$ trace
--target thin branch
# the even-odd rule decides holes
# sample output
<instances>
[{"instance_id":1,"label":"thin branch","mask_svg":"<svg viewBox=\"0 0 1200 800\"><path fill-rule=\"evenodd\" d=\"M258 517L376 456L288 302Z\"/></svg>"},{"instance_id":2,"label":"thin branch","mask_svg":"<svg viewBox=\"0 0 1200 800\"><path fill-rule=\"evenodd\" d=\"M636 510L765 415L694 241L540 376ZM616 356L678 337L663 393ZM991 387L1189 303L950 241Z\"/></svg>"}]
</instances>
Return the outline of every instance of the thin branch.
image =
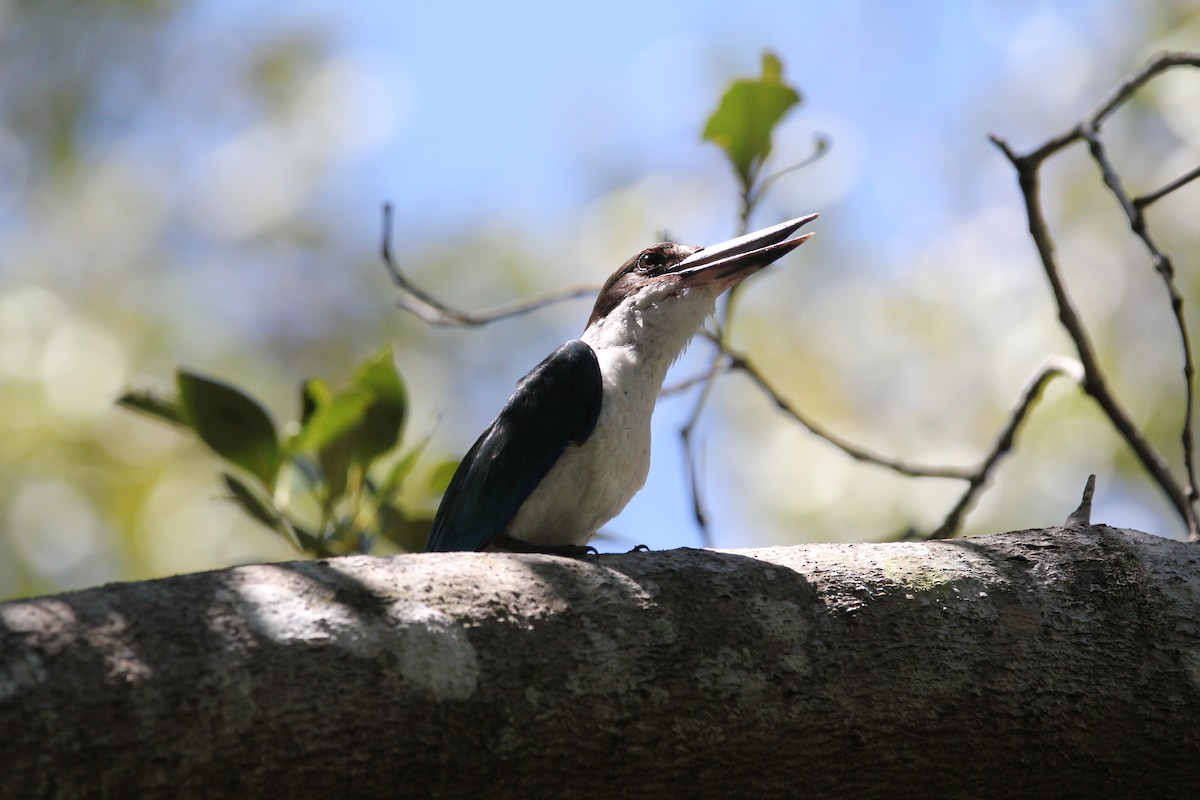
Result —
<instances>
[{"instance_id":1,"label":"thin branch","mask_svg":"<svg viewBox=\"0 0 1200 800\"><path fill-rule=\"evenodd\" d=\"M755 204L760 197L764 196L777 181L812 164L824 156L832 145L832 137L822 132L816 132L814 136L814 143L813 152L803 160L775 172L762 179L753 193L751 204Z\"/></svg>"},{"instance_id":2,"label":"thin branch","mask_svg":"<svg viewBox=\"0 0 1200 800\"><path fill-rule=\"evenodd\" d=\"M592 285L580 284L560 288L526 300L499 305L485 311L469 312L454 308L439 300L410 281L399 268L393 259L391 245L392 223L392 208L390 202L383 205L383 227L381 249L381 258L390 277L401 293L398 305L431 325L467 327L480 326L503 319L529 313L550 305L569 300L595 295L600 287Z\"/></svg>"},{"instance_id":3,"label":"thin branch","mask_svg":"<svg viewBox=\"0 0 1200 800\"><path fill-rule=\"evenodd\" d=\"M828 442L854 460L879 466L907 476L969 480L972 472L968 467L924 466L884 456L854 444L824 428L803 414L774 388L762 373L745 355L731 351L727 351L731 361L731 369L744 373L758 389L764 393L781 411L811 433Z\"/></svg>"},{"instance_id":4,"label":"thin branch","mask_svg":"<svg viewBox=\"0 0 1200 800\"><path fill-rule=\"evenodd\" d=\"M1109 116L1128 101L1141 87L1160 74L1172 68L1183 66L1200 67L1200 53L1188 51L1167 51L1156 54L1144 65L1142 69L1126 78L1102 104L1089 120L1089 127L1097 127Z\"/></svg>"},{"instance_id":5,"label":"thin branch","mask_svg":"<svg viewBox=\"0 0 1200 800\"><path fill-rule=\"evenodd\" d=\"M733 302L740 284L732 287L725 295L720 313L715 321L716 333L703 332L716 346L706 371L702 386L686 422L680 429L680 436L690 497L702 548L712 548L713 540L708 526L703 494L702 479L703 469L697 462L694 446L694 438L698 424L714 387L716 378L720 371L717 366L727 355L726 343ZM753 208L751 204L749 188L742 193L742 205L737 235L744 235L748 228L748 220Z\"/></svg>"},{"instance_id":6,"label":"thin branch","mask_svg":"<svg viewBox=\"0 0 1200 800\"><path fill-rule=\"evenodd\" d=\"M1080 140L1087 140L1109 186L1131 218L1131 226L1153 252L1158 252L1145 234L1145 227L1135 221L1140 216L1125 195L1095 136L1099 123L1153 76L1173 66L1200 66L1200 55L1165 54L1152 60L1142 71L1128 79L1088 120L1026 155L1017 154L1001 137L991 136L992 141L1006 156L1016 169L1026 209L1029 230L1053 293L1061 322L1075 345L1084 373L1083 388L1098 404L1184 521L1191 538L1197 538L1197 519L1193 504L1195 490L1192 464L1191 405L1193 374L1191 354L1182 315L1182 299L1175 290L1169 261L1160 255L1157 265L1168 286L1184 345L1185 377L1189 402L1184 424L1185 458L1188 462L1189 487L1186 492L1174 478L1164 458L1149 442L1117 400L1097 359L1094 348L1078 313L1066 292L1041 205L1038 171L1042 162L1063 147Z\"/></svg>"},{"instance_id":7,"label":"thin branch","mask_svg":"<svg viewBox=\"0 0 1200 800\"><path fill-rule=\"evenodd\" d=\"M701 478L703 471L696 462L693 440L697 426L709 399L717 376L729 368L719 366L731 355L727 347L729 330L732 323L734 309L741 285L732 286L722 299L719 312L715 321L715 332L703 332L716 346L703 380L703 387L680 434L693 509L702 547L712 547L712 538L707 523L707 516L704 506ZM819 132L815 136L813 152L806 158L759 180L761 163L756 164L749 180L743 187L740 198L739 219L736 235L744 235L748 231L750 217L765 194L777 181L810 165L829 152L831 138Z\"/></svg>"},{"instance_id":8,"label":"thin branch","mask_svg":"<svg viewBox=\"0 0 1200 800\"><path fill-rule=\"evenodd\" d=\"M1019 155L999 137L991 137L1017 170L1026 203L1029 225L1045 270L1053 288L1061 319L1076 345L1086 372L1085 390L1094 397L1181 516L1193 541L1200 540L1200 529L1194 504L1200 499L1196 478L1193 409L1195 404L1194 361L1183 309L1183 298L1175 283L1173 264L1151 239L1142 213L1145 208L1200 176L1200 166L1151 194L1130 200L1098 136L1101 124L1154 77L1170 69L1183 66L1200 68L1200 52L1169 52L1156 55L1140 70L1126 79L1095 111L1080 123L1027 154ZM1187 485L1181 488L1172 476L1164 458L1151 446L1121 408L1106 383L1078 315L1062 289L1051 243L1037 196L1038 170L1042 162L1064 147L1085 140L1105 182L1127 216L1132 231L1148 249L1169 296L1181 344L1186 399L1181 441Z\"/></svg>"},{"instance_id":9,"label":"thin branch","mask_svg":"<svg viewBox=\"0 0 1200 800\"><path fill-rule=\"evenodd\" d=\"M1164 197L1188 184L1193 180L1200 178L1200 165L1156 191L1132 199L1133 206L1139 211L1143 210Z\"/></svg>"},{"instance_id":10,"label":"thin branch","mask_svg":"<svg viewBox=\"0 0 1200 800\"><path fill-rule=\"evenodd\" d=\"M1200 53L1165 53L1154 58L1140 71L1126 79L1082 122L1028 154L1019 155L1000 137L991 138L1016 167L1029 218L1029 228L1055 296L1060 320L1076 347L1080 360L1050 358L1028 384L1021 400L990 453L977 468L923 467L873 453L833 435L811 422L781 397L746 358L730 351L726 339L736 295L736 287L728 295L719 318L718 333L708 336L717 345L712 364L727 354L732 368L743 372L786 413L804 427L857 460L872 463L912 477L937 477L967 480L967 488L932 538L954 536L997 464L1012 449L1017 432L1050 380L1060 375L1072 376L1099 405L1180 514L1193 540L1200 538L1194 504L1197 499L1193 432L1194 376L1193 358L1182 307L1184 301L1175 284L1173 266L1148 235L1142 213L1143 209L1200 176L1199 167L1152 194L1130 200L1097 135L1101 123L1158 74L1178 66L1200 67ZM1170 297L1183 350L1186 408L1181 438L1188 481L1186 491L1175 481L1166 463L1119 404L1104 375L1087 331L1065 288L1054 254L1053 243L1040 206L1038 170L1042 162L1067 146L1086 140L1107 184L1128 217L1131 228L1149 250ZM744 190L740 215L742 233L757 202L767 187L790 169L763 179L757 191ZM690 454L690 438L717 372L712 369L683 434L685 448ZM706 544L709 537L704 524L692 459L688 457L694 500Z\"/></svg>"},{"instance_id":11,"label":"thin branch","mask_svg":"<svg viewBox=\"0 0 1200 800\"><path fill-rule=\"evenodd\" d=\"M1095 130L1118 108L1130 99L1136 91L1160 73L1179 66L1200 67L1200 54L1188 52L1167 52L1156 55L1138 72L1125 79L1093 112L1072 128L1049 140L1026 156L1030 161L1039 163L1060 150L1083 139L1087 130Z\"/></svg>"},{"instance_id":12,"label":"thin branch","mask_svg":"<svg viewBox=\"0 0 1200 800\"><path fill-rule=\"evenodd\" d=\"M692 505L694 519L698 527L702 547L709 548L714 544L707 523L707 515L703 498L702 477L703 470L697 459L693 439L703 410L714 387L720 361L722 356L719 343L718 349L702 382L701 389L687 421L680 430L686 474Z\"/></svg>"},{"instance_id":13,"label":"thin branch","mask_svg":"<svg viewBox=\"0 0 1200 800\"><path fill-rule=\"evenodd\" d=\"M729 371L732 361L719 349L704 372L661 390L659 397L686 391L698 385L702 388L688 421L680 430L684 461L685 473L688 483L694 519L699 529L703 547L712 547L712 542L708 527L701 480L704 470L696 451L693 440L701 411L718 375ZM717 336L704 330L701 334L715 342L719 341Z\"/></svg>"},{"instance_id":14,"label":"thin branch","mask_svg":"<svg viewBox=\"0 0 1200 800\"><path fill-rule=\"evenodd\" d=\"M1197 498L1193 427L1194 387L1194 361L1183 308L1184 300L1174 280L1174 268L1169 258L1152 239L1140 207L1130 199L1098 135L1098 130L1085 132L1090 153L1101 169L1103 180L1124 210L1132 231L1142 242L1149 253L1162 280L1171 304L1183 355L1183 373L1185 389L1185 408L1181 436L1184 465L1188 480L1185 489L1189 504L1193 511L1191 518L1184 517L1190 533L1195 536L1197 523L1194 511L1194 504ZM1186 184L1176 181L1177 188Z\"/></svg>"},{"instance_id":15,"label":"thin branch","mask_svg":"<svg viewBox=\"0 0 1200 800\"><path fill-rule=\"evenodd\" d=\"M758 369L743 355L730 352L731 369L743 372L778 408L811 433L825 440L855 460L879 466L909 477L954 479L967 481L967 488L938 528L926 536L911 531L907 538L948 538L958 533L964 518L977 499L978 495L1003 457L1012 451L1018 431L1050 380L1059 376L1069 377L1079 384L1083 378L1083 368L1077 360L1058 356L1048 358L1026 385L1019 402L989 452L975 468L919 465L880 455L852 443L826 430L804 415L774 389Z\"/></svg>"},{"instance_id":16,"label":"thin branch","mask_svg":"<svg viewBox=\"0 0 1200 800\"><path fill-rule=\"evenodd\" d=\"M1009 422L999 435L991 451L968 479L967 488L941 524L928 538L943 539L952 537L958 533L964 517L974 505L980 492L987 482L993 470L1004 456L1012 450L1018 432L1026 417L1040 398L1045 387L1054 377L1065 376L1071 378L1082 385L1084 374L1083 365L1073 359L1055 356L1047 359L1027 384L1020 402L1010 417Z\"/></svg>"},{"instance_id":17,"label":"thin branch","mask_svg":"<svg viewBox=\"0 0 1200 800\"><path fill-rule=\"evenodd\" d=\"M1055 255L1053 242L1046 225L1039 194L1038 161L1030 156L1018 156L1003 139L993 136L992 140L1005 154L1017 169L1027 214L1028 227L1056 301L1060 321L1074 344L1084 371L1083 388L1102 408L1149 472L1160 484L1185 520L1190 517L1186 499L1171 475L1163 458L1145 439L1124 410L1117 402L1101 369L1090 338L1075 307L1066 292Z\"/></svg>"},{"instance_id":18,"label":"thin branch","mask_svg":"<svg viewBox=\"0 0 1200 800\"><path fill-rule=\"evenodd\" d=\"M714 375L730 371L731 361L728 357L722 357L712 361L707 369L701 373L663 387L659 394L660 398L682 393L696 386L713 379Z\"/></svg>"},{"instance_id":19,"label":"thin branch","mask_svg":"<svg viewBox=\"0 0 1200 800\"><path fill-rule=\"evenodd\" d=\"M1090 154L1100 169L1103 182L1117 200L1126 216L1136 226L1141 227L1140 217L1125 191L1123 184L1113 165L1107 156L1107 152L1100 138L1098 129L1085 130L1083 138L1087 142Z\"/></svg>"}]
</instances>

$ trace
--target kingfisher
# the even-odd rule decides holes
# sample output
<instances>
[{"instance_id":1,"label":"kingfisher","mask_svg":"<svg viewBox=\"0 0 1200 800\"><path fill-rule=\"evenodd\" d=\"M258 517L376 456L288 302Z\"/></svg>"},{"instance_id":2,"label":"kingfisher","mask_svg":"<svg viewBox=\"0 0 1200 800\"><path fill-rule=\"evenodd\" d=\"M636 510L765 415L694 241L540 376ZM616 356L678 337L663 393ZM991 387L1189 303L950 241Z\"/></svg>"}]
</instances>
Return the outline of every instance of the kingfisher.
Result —
<instances>
[{"instance_id":1,"label":"kingfisher","mask_svg":"<svg viewBox=\"0 0 1200 800\"><path fill-rule=\"evenodd\" d=\"M565 342L524 377L502 410L466 454L450 481L434 520L425 551L497 550L578 555L597 552L586 544L601 526L617 515L643 486L649 471L652 414L667 372L711 312L720 294L795 249L814 234L788 238L819 215L810 214L708 247L662 242L648 247L625 262L602 286L581 338Z\"/></svg>"}]
</instances>

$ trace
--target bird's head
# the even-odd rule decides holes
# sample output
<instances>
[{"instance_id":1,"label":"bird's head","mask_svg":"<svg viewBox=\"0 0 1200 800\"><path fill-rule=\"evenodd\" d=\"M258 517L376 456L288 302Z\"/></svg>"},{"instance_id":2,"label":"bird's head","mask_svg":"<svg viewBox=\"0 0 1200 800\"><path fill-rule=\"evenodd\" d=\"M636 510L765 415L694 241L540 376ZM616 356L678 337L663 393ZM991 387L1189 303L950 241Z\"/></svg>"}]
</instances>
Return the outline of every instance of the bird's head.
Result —
<instances>
[{"instance_id":1,"label":"bird's head","mask_svg":"<svg viewBox=\"0 0 1200 800\"><path fill-rule=\"evenodd\" d=\"M664 242L648 247L624 263L605 283L598 296L587 327L591 331L596 325L608 332L604 339L674 333L690 338L704 318L712 312L716 298L724 291L777 260L810 238L812 233L789 239L794 232L819 215L812 214L707 247Z\"/></svg>"}]
</instances>

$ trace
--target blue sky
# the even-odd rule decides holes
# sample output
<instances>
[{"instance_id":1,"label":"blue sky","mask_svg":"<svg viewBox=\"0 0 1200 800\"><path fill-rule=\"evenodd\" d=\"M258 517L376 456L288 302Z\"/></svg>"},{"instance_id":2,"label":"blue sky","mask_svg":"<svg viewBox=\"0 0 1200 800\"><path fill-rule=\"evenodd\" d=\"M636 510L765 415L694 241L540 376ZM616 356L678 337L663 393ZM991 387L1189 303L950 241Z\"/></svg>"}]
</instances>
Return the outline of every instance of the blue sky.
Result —
<instances>
[{"instance_id":1,"label":"blue sky","mask_svg":"<svg viewBox=\"0 0 1200 800\"><path fill-rule=\"evenodd\" d=\"M877 224L903 225L891 206L896 196L907 195L913 208L946 203L935 187L913 184L914 160L958 149L965 160L987 152L984 134L991 128L1023 135L1029 109L1055 102L1066 120L1095 100L1084 90L1105 85L1128 68L1112 48L1135 38L1140 18L1121 2L1014 3L995 2L845 3L405 3L353 8L339 22L347 48L392 65L398 117L396 134L379 156L385 185L401 206L454 222L507 208L536 223L562 221L598 192L646 172L694 168L718 160L717 152L698 143L697 130L730 76L756 72L762 49L776 51L808 100L796 123L838 122L852 129L827 133L856 141L862 149L862 185L855 202ZM1058 104L1063 91L1077 91L1078 105ZM1042 76L1051 74L1066 87L1044 86ZM1021 96L1038 86L1048 96Z\"/></svg>"}]
</instances>

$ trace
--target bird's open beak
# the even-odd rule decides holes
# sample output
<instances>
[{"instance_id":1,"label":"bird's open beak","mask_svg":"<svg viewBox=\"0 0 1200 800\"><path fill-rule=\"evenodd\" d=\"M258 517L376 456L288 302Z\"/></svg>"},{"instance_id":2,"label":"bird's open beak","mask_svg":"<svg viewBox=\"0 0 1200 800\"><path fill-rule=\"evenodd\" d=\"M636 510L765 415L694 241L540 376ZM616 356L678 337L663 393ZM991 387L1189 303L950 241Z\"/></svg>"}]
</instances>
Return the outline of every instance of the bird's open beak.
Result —
<instances>
[{"instance_id":1,"label":"bird's open beak","mask_svg":"<svg viewBox=\"0 0 1200 800\"><path fill-rule=\"evenodd\" d=\"M694 285L718 282L728 287L779 259L812 237L814 233L808 233L793 239L787 238L802 226L817 218L818 214L814 213L732 239L719 244L701 248L678 264L671 274L684 279L686 283Z\"/></svg>"}]
</instances>

